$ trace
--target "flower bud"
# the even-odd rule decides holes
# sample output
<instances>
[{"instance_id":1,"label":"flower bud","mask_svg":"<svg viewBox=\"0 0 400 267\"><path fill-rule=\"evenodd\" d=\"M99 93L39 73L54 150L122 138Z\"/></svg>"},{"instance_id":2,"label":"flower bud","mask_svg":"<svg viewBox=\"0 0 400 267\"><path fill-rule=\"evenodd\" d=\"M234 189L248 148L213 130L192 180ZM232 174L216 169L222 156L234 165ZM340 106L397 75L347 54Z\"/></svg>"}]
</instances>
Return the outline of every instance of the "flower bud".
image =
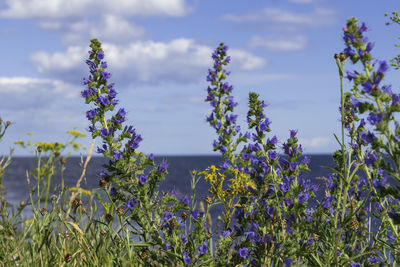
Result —
<instances>
[{"instance_id":1,"label":"flower bud","mask_svg":"<svg viewBox=\"0 0 400 267\"><path fill-rule=\"evenodd\" d=\"M64 257L66 263L70 262L71 261L73 257L72 254L69 253L65 255L65 259Z\"/></svg>"},{"instance_id":2,"label":"flower bud","mask_svg":"<svg viewBox=\"0 0 400 267\"><path fill-rule=\"evenodd\" d=\"M147 258L148 256L146 252L142 252L140 256L143 260Z\"/></svg>"},{"instance_id":3,"label":"flower bud","mask_svg":"<svg viewBox=\"0 0 400 267\"><path fill-rule=\"evenodd\" d=\"M106 187L108 184L108 182L104 179L100 179L99 184L100 187Z\"/></svg>"},{"instance_id":4,"label":"flower bud","mask_svg":"<svg viewBox=\"0 0 400 267\"><path fill-rule=\"evenodd\" d=\"M42 216L46 215L47 213L47 209L43 208L42 208L40 212Z\"/></svg>"},{"instance_id":5,"label":"flower bud","mask_svg":"<svg viewBox=\"0 0 400 267\"><path fill-rule=\"evenodd\" d=\"M122 215L126 212L125 211L122 207L119 207L116 212L117 212L117 214L121 216Z\"/></svg>"},{"instance_id":6,"label":"flower bud","mask_svg":"<svg viewBox=\"0 0 400 267\"><path fill-rule=\"evenodd\" d=\"M187 212L182 212L181 217L183 220L187 219L189 215Z\"/></svg>"},{"instance_id":7,"label":"flower bud","mask_svg":"<svg viewBox=\"0 0 400 267\"><path fill-rule=\"evenodd\" d=\"M106 231L108 230L102 229L100 233L100 234L104 236L109 232Z\"/></svg>"},{"instance_id":8,"label":"flower bud","mask_svg":"<svg viewBox=\"0 0 400 267\"><path fill-rule=\"evenodd\" d=\"M212 198L210 196L206 196L204 199L204 202L209 205L212 203Z\"/></svg>"},{"instance_id":9,"label":"flower bud","mask_svg":"<svg viewBox=\"0 0 400 267\"><path fill-rule=\"evenodd\" d=\"M107 222L111 222L113 220L113 216L111 214L107 213L105 213L104 216Z\"/></svg>"},{"instance_id":10,"label":"flower bud","mask_svg":"<svg viewBox=\"0 0 400 267\"><path fill-rule=\"evenodd\" d=\"M37 148L37 150L39 153L42 152L42 147L39 145Z\"/></svg>"},{"instance_id":11,"label":"flower bud","mask_svg":"<svg viewBox=\"0 0 400 267\"><path fill-rule=\"evenodd\" d=\"M21 208L24 208L26 205L27 204L23 201L19 201L21 202L19 203Z\"/></svg>"},{"instance_id":12,"label":"flower bud","mask_svg":"<svg viewBox=\"0 0 400 267\"><path fill-rule=\"evenodd\" d=\"M63 157L60 159L60 163L64 165L66 163L66 159L67 158Z\"/></svg>"}]
</instances>

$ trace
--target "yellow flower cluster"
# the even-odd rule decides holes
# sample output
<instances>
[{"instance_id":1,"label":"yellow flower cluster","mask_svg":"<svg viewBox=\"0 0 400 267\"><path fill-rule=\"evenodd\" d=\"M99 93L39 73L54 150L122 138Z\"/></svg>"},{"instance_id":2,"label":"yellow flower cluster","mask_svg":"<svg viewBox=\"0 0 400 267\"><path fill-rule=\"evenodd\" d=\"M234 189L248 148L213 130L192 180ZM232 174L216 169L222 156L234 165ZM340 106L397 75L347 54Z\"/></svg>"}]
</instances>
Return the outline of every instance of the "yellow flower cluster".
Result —
<instances>
[{"instance_id":1,"label":"yellow flower cluster","mask_svg":"<svg viewBox=\"0 0 400 267\"><path fill-rule=\"evenodd\" d=\"M228 186L224 191L223 187L223 183L226 178L226 175L220 172L219 173L219 169L213 165L203 171L198 173L204 177L206 181L210 183L211 187L209 191L216 197L222 201L228 198L233 198L239 194L250 194L249 188L255 188L255 185L250 181L248 176L245 173L241 172L237 169L233 169L232 173L234 177L229 180L230 184Z\"/></svg>"}]
</instances>

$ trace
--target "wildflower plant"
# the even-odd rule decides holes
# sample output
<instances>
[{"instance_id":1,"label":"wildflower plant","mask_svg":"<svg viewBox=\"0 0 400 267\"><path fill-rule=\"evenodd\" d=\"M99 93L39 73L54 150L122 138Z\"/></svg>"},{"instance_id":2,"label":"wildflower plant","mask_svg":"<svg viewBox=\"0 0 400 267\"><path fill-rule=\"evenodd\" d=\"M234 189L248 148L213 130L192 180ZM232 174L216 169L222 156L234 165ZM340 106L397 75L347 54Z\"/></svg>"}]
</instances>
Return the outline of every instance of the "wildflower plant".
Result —
<instances>
[{"instance_id":1,"label":"wildflower plant","mask_svg":"<svg viewBox=\"0 0 400 267\"><path fill-rule=\"evenodd\" d=\"M277 151L278 141L276 135L266 139L266 135L270 130L270 120L262 113L267 104L259 100L258 94L251 92L249 96L249 110L247 116L248 127L249 131L241 134L240 127L236 125L237 115L232 114L236 105L231 94L234 88L224 81L229 73L222 67L229 63L230 59L227 55L228 47L222 43L212 54L214 61L213 70L209 70L207 80L212 84L207 88L208 95L206 99L214 110L206 119L216 131L219 139L213 142L214 150L219 150L225 160L218 170L214 165L201 173L211 186L210 192L224 207L223 227L220 233L222 238L218 240L216 255L217 266L229 262L236 264L248 264L256 266L286 264L293 261L297 261L313 242L312 232L307 219L312 212L307 207L308 200L315 195L316 187L302 177L301 172L308 170L309 157L300 157L303 151L301 145L297 144L296 130L290 130L290 138L282 146L284 156L280 156ZM237 148L241 143L245 143L242 148L237 154ZM298 235L292 235L294 226ZM231 218L234 214L233 229ZM223 185L225 179L228 183Z\"/></svg>"}]
</instances>

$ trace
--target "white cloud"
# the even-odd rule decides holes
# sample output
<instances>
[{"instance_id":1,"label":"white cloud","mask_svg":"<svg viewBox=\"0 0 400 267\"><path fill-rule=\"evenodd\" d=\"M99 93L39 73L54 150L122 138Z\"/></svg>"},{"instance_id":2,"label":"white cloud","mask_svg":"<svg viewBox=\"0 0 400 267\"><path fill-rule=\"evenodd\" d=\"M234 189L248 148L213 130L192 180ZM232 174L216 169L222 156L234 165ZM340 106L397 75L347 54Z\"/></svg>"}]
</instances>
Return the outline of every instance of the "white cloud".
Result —
<instances>
[{"instance_id":1,"label":"white cloud","mask_svg":"<svg viewBox=\"0 0 400 267\"><path fill-rule=\"evenodd\" d=\"M256 36L251 39L248 43L249 47L255 48L259 47L271 51L297 51L304 50L308 45L308 40L306 36L302 35L297 35L293 36L271 36L263 38Z\"/></svg>"},{"instance_id":2,"label":"white cloud","mask_svg":"<svg viewBox=\"0 0 400 267\"><path fill-rule=\"evenodd\" d=\"M304 13L293 12L285 10L278 8L265 8L259 11L243 14L238 15L232 14L227 14L221 17L223 20L237 22L268 22L275 25L286 27L291 27L295 28L304 27L318 27L333 24L336 20L336 11L332 9L320 7L316 7L312 12Z\"/></svg>"},{"instance_id":3,"label":"white cloud","mask_svg":"<svg viewBox=\"0 0 400 267\"><path fill-rule=\"evenodd\" d=\"M0 93L1 99L7 99L7 101L3 101L1 108L15 110L25 110L31 108L41 109L52 105L58 99L64 100L66 99L77 98L79 95L79 91L77 87L59 80L43 79L24 77L0 77Z\"/></svg>"},{"instance_id":4,"label":"white cloud","mask_svg":"<svg viewBox=\"0 0 400 267\"><path fill-rule=\"evenodd\" d=\"M301 138L299 139L299 143L301 143L303 147L318 148L324 147L328 145L330 143L330 139L326 137L315 137L311 138Z\"/></svg>"},{"instance_id":5,"label":"white cloud","mask_svg":"<svg viewBox=\"0 0 400 267\"><path fill-rule=\"evenodd\" d=\"M59 135L67 130L72 126L77 126L81 128L86 128L88 124L84 113L86 108L84 104L84 100L79 97L81 87L69 84L59 80L43 79L27 77L0 77L0 99L7 100L2 102L0 109L0 114L3 119L11 121L13 124L8 134L12 134L10 138L14 141L21 138L26 132L31 131L39 133L45 133L47 138L58 139ZM19 137L18 138L12 137L13 134Z\"/></svg>"},{"instance_id":6,"label":"white cloud","mask_svg":"<svg viewBox=\"0 0 400 267\"><path fill-rule=\"evenodd\" d=\"M0 17L23 18L46 19L84 18L94 14L98 14L133 15L148 16L155 15L182 16L186 14L189 10L184 0L148 0L144 1L140 0L115 0L113 1L105 0L22 0L6 0L7 9L1 10Z\"/></svg>"},{"instance_id":7,"label":"white cloud","mask_svg":"<svg viewBox=\"0 0 400 267\"><path fill-rule=\"evenodd\" d=\"M136 25L122 17L110 15L105 15L100 19L95 19L89 20L87 19L69 23L52 22L48 21L43 22L39 22L39 26L48 30L59 33L65 44L80 44L94 38L107 42L118 43L125 43L145 37L146 32L143 27Z\"/></svg>"},{"instance_id":8,"label":"white cloud","mask_svg":"<svg viewBox=\"0 0 400 267\"><path fill-rule=\"evenodd\" d=\"M180 83L186 83L195 82L204 78L207 73L207 68L211 67L211 56L212 50L210 47L197 43L193 40L184 38L175 39L167 43L150 41L138 41L127 44L120 45L108 43L103 43L103 47L106 55L106 60L110 67L110 71L119 82L128 83L140 82L145 83L156 83L170 81ZM45 52L37 52L32 55L31 59L38 72L53 78L70 81L76 81L87 72L84 60L87 56L87 47L72 46L67 48L66 52L50 54ZM228 52L232 57L232 67L244 70L252 70L260 68L266 65L266 61L262 58L253 55L243 50L233 49Z\"/></svg>"}]
</instances>

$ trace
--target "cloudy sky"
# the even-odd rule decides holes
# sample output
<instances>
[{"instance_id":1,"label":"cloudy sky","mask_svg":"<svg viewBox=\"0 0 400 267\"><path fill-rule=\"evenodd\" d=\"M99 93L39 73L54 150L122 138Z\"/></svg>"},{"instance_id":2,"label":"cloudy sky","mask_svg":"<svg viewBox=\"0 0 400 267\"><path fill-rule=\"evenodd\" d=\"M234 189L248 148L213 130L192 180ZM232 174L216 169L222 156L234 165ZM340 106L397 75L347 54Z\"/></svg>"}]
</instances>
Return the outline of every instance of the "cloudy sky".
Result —
<instances>
[{"instance_id":1,"label":"cloudy sky","mask_svg":"<svg viewBox=\"0 0 400 267\"><path fill-rule=\"evenodd\" d=\"M343 49L342 28L348 17L356 16L371 28L367 35L375 42L374 55L382 59L389 59L400 52L394 45L400 33L399 26L384 26L388 19L383 15L399 7L398 0L375 1L371 0L250 0L145 0L0 0L0 101L0 117L13 123L0 145L0 154L6 154L16 140L27 140L26 132L34 132L33 141L64 141L68 138L65 132L74 126L83 131L89 126L84 112L89 108L79 94L83 89L82 78L89 74L85 63L90 39L98 38L103 44L107 62L120 99L120 107L127 109L129 121L144 138L141 148L144 152L166 155L212 154L212 142L216 134L204 120L210 112L209 104L204 102L207 87L206 76L211 63L211 51L223 41L230 47L232 62L229 69L232 73L228 80L234 87L234 94L239 103L239 121L244 127L248 91L256 91L269 105L265 112L272 122L272 131L283 141L289 134L289 129L297 129L299 137L307 153L327 153L337 149L332 133L339 133L338 111L339 99L338 75L333 55ZM392 68L386 81L394 84L394 90L398 90L399 76ZM16 155L26 155L27 151L17 148ZM84 143L89 144L90 140L85 138Z\"/></svg>"}]
</instances>

